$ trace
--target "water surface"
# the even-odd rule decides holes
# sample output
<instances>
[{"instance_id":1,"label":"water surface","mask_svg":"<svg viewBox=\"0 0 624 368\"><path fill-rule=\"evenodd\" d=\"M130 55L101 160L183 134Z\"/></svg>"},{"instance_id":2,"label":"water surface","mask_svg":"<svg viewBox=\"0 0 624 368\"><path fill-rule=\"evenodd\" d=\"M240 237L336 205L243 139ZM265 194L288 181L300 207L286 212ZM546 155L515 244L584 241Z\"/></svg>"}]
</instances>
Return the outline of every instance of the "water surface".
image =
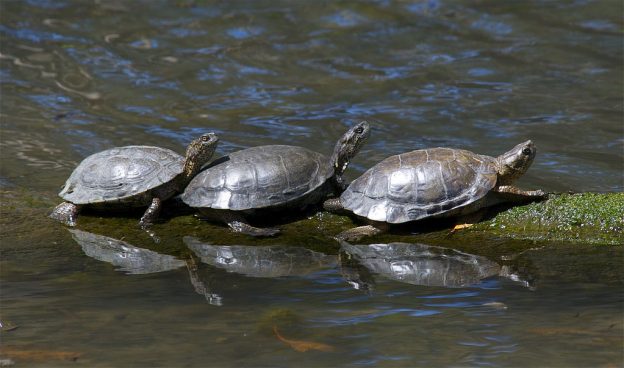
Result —
<instances>
[{"instance_id":1,"label":"water surface","mask_svg":"<svg viewBox=\"0 0 624 368\"><path fill-rule=\"evenodd\" d=\"M523 3L504 1L314 1L56 1L0 1L0 188L2 192L0 321L18 328L0 332L5 353L19 365L150 366L605 366L622 365L623 307L622 248L593 248L578 244L535 244L534 249L518 256L507 243L483 244L484 251L452 259L476 260L479 272L463 263L431 262L431 255L416 257L421 243L390 254L382 243L372 259L364 247L347 252L329 238L312 235L305 244L226 237L224 228L199 222L189 225L213 231L207 239L160 224L155 228L161 242L127 225L137 219L85 218L82 237L44 217L57 201L56 194L77 163L89 154L118 145L151 144L182 152L191 139L208 130L221 136L218 155L261 144L296 144L330 154L337 138L355 122L366 118L373 126L371 137L346 174L351 179L387 156L414 149L439 146L457 147L495 156L529 138L538 145L538 157L520 185L550 191L622 191L624 166L622 4L618 1L550 1ZM423 282L414 267L463 271L463 283ZM35 350L80 352L78 360L20 358L14 352ZM332 349L301 352L277 338L275 328L282 338L325 344ZM479 247L456 243L446 255Z\"/></svg>"}]
</instances>

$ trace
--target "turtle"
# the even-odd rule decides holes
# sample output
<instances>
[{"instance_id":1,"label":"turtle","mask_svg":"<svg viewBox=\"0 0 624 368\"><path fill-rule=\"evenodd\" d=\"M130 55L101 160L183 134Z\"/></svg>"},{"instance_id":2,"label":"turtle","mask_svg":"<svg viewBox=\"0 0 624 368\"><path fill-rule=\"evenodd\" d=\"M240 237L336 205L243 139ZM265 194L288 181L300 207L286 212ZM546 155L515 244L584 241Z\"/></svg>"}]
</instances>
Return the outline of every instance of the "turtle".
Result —
<instances>
[{"instance_id":1,"label":"turtle","mask_svg":"<svg viewBox=\"0 0 624 368\"><path fill-rule=\"evenodd\" d=\"M514 181L524 174L530 166L536 155L536 148L532 141L528 140L497 157L477 154L467 150L441 147L417 150L388 157L371 168L351 183L339 197L328 199L323 205L325 209L332 212L352 214L367 221L369 225L356 227L338 234L337 238L344 240L357 240L365 236L374 235L388 230L389 225L405 223L430 218L464 216L478 211L483 208L506 202L519 203L547 198L542 190L526 191L513 186Z\"/></svg>"},{"instance_id":2,"label":"turtle","mask_svg":"<svg viewBox=\"0 0 624 368\"><path fill-rule=\"evenodd\" d=\"M66 201L56 206L49 216L50 217L72 227L76 225L76 218L80 210L86 206L98 209L127 208L149 206L138 224L143 228L148 227L156 220L163 201L182 191L195 174L211 159L219 139L214 133L206 133L191 142L186 151L186 158L171 150L152 146L129 146L112 148L89 156L78 165L67 180L59 196Z\"/></svg>"},{"instance_id":3,"label":"turtle","mask_svg":"<svg viewBox=\"0 0 624 368\"><path fill-rule=\"evenodd\" d=\"M196 208L206 217L227 223L233 232L260 237L277 235L280 230L272 228L261 228L249 225L248 217L270 216L283 211L298 211L315 204L321 204L323 200L333 193L339 194L347 186L342 176L351 159L360 149L370 134L370 126L366 121L362 121L349 129L337 142L331 158L303 147L286 145L269 145L252 147L232 153L213 162L190 182L181 196L182 201L191 207Z\"/></svg>"}]
</instances>

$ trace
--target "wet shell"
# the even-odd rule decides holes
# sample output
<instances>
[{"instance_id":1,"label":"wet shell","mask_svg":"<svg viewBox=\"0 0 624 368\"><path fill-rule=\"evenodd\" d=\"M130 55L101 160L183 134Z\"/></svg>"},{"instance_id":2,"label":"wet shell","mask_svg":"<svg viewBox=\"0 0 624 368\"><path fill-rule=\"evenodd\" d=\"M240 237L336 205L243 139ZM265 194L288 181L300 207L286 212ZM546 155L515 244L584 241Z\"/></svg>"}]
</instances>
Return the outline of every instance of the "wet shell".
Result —
<instances>
[{"instance_id":1,"label":"wet shell","mask_svg":"<svg viewBox=\"0 0 624 368\"><path fill-rule=\"evenodd\" d=\"M344 207L358 215L376 221L391 223L402 223L439 215L461 208L484 197L496 185L497 175L495 161L492 157L476 154L465 150L444 148L423 149L389 157L370 169L352 183L341 196L341 202Z\"/></svg>"},{"instance_id":2,"label":"wet shell","mask_svg":"<svg viewBox=\"0 0 624 368\"><path fill-rule=\"evenodd\" d=\"M146 146L125 146L111 149L94 154L83 160L70 176L59 195L65 200L77 204L91 204L120 202L141 205L148 205L151 198L142 194L170 182L183 171L184 157L168 149Z\"/></svg>"},{"instance_id":3,"label":"wet shell","mask_svg":"<svg viewBox=\"0 0 624 368\"><path fill-rule=\"evenodd\" d=\"M236 210L244 210L279 206L306 196L327 182L335 173L328 163L328 158L321 154L301 147L281 145L270 145L250 148L236 152L216 161L208 168L200 173L190 182L182 196L183 201L191 207Z\"/></svg>"}]
</instances>

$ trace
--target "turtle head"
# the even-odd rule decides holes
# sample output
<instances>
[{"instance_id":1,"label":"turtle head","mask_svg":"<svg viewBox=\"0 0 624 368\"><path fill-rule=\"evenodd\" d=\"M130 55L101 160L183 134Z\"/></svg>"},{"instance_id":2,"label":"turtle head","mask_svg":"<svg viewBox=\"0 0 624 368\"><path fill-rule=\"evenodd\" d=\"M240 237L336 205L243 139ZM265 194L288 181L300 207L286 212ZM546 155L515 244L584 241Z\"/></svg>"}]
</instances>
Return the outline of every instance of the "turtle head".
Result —
<instances>
[{"instance_id":1,"label":"turtle head","mask_svg":"<svg viewBox=\"0 0 624 368\"><path fill-rule=\"evenodd\" d=\"M362 121L351 128L339 139L335 146L330 162L334 169L335 175L340 176L346 169L350 161L359 151L370 134L370 126L367 121Z\"/></svg>"},{"instance_id":2,"label":"turtle head","mask_svg":"<svg viewBox=\"0 0 624 368\"><path fill-rule=\"evenodd\" d=\"M218 136L213 133L206 133L195 139L190 143L186 151L186 155L184 165L184 173L188 178L189 180L200 170L202 166L209 162L214 153L219 140Z\"/></svg>"},{"instance_id":3,"label":"turtle head","mask_svg":"<svg viewBox=\"0 0 624 368\"><path fill-rule=\"evenodd\" d=\"M536 148L532 141L530 140L517 145L512 149L501 155L497 158L498 168L498 185L508 185L512 183L526 172L531 165L536 155Z\"/></svg>"}]
</instances>

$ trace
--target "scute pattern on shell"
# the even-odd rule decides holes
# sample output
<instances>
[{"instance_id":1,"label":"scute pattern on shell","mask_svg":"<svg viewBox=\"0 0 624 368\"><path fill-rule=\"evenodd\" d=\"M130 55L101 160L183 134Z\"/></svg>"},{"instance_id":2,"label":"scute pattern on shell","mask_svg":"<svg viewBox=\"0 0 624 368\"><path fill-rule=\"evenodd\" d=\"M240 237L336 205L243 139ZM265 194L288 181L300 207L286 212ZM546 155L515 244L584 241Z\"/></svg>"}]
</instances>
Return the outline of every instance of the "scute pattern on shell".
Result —
<instances>
[{"instance_id":1,"label":"scute pattern on shell","mask_svg":"<svg viewBox=\"0 0 624 368\"><path fill-rule=\"evenodd\" d=\"M192 207L237 210L243 210L277 206L302 197L324 184L333 174L328 158L321 154L301 147L280 145L271 145L251 148L232 153L222 162L218 159L216 164L201 172L190 182L182 196L183 201Z\"/></svg>"},{"instance_id":2,"label":"scute pattern on shell","mask_svg":"<svg viewBox=\"0 0 624 368\"><path fill-rule=\"evenodd\" d=\"M389 157L370 169L352 183L341 196L341 202L344 207L358 215L376 221L391 223L402 223L444 213L471 203L483 197L495 186L497 177L494 158L476 154L464 150L445 148L433 148L424 150L417 150Z\"/></svg>"},{"instance_id":3,"label":"scute pattern on shell","mask_svg":"<svg viewBox=\"0 0 624 368\"><path fill-rule=\"evenodd\" d=\"M110 149L91 155L82 161L67 180L63 189L59 194L64 200L77 204L89 204L115 202L131 203L135 200L142 201L149 200L148 196L140 196L147 191L169 182L183 172L184 157L168 149L148 146L128 146ZM137 205L147 205L149 203L137 203Z\"/></svg>"}]
</instances>

